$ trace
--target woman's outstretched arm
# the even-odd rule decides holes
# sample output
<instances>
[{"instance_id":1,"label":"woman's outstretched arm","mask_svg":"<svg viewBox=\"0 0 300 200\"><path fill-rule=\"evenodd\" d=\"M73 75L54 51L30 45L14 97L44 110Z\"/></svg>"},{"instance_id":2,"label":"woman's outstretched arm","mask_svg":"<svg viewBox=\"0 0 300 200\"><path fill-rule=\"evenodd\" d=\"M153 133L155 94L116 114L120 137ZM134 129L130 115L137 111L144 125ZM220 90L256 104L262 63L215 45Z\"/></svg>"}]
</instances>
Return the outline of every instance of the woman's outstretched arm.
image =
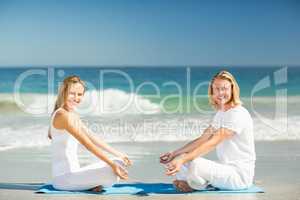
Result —
<instances>
[{"instance_id":1,"label":"woman's outstretched arm","mask_svg":"<svg viewBox=\"0 0 300 200\"><path fill-rule=\"evenodd\" d=\"M94 144L99 147L115 156L121 158L124 162L126 166L128 166L132 164L127 155L127 154L121 152L115 149L108 144L100 138L94 135L95 134L91 131L81 122L82 125L81 126L87 134L87 135Z\"/></svg>"},{"instance_id":2,"label":"woman's outstretched arm","mask_svg":"<svg viewBox=\"0 0 300 200\"><path fill-rule=\"evenodd\" d=\"M84 147L100 159L107 163L120 178L125 179L128 177L127 172L119 166L116 164L97 147L88 136L88 135L85 131L85 129L81 126L82 124L80 118L66 112L58 112L55 117L54 122L54 127L60 129L64 129L77 139Z\"/></svg>"}]
</instances>

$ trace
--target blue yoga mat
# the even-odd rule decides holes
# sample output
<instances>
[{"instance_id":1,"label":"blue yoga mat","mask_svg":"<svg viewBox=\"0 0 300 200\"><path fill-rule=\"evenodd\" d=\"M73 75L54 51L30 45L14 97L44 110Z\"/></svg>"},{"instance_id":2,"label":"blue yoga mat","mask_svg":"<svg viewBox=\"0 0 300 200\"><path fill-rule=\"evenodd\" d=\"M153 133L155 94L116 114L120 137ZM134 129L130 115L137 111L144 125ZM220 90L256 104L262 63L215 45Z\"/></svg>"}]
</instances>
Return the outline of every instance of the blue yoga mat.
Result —
<instances>
[{"instance_id":1,"label":"blue yoga mat","mask_svg":"<svg viewBox=\"0 0 300 200\"><path fill-rule=\"evenodd\" d=\"M204 194L213 193L263 193L264 191L260 188L254 185L248 189L238 190L223 190L213 187L209 187L205 190L201 190L189 193L183 193L175 190L172 184L162 183L132 183L130 184L116 184L111 187L104 188L104 191L100 193L89 191L67 191L57 190L51 185L47 184L42 186L36 193L55 194L70 194L70 195L74 194L78 195L79 194L88 194L111 195L143 195L147 196L147 195L170 194L199 194L206 193Z\"/></svg>"}]
</instances>

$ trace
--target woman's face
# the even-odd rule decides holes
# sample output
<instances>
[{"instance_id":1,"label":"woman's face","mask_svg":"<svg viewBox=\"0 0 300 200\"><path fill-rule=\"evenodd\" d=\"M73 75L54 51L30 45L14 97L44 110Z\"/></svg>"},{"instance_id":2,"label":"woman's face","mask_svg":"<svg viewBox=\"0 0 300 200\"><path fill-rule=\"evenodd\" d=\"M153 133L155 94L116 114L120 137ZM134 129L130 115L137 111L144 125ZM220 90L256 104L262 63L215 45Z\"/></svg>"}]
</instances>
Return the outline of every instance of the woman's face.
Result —
<instances>
[{"instance_id":1,"label":"woman's face","mask_svg":"<svg viewBox=\"0 0 300 200\"><path fill-rule=\"evenodd\" d=\"M231 83L227 80L219 79L215 79L212 86L213 92L213 99L216 103L219 106L223 106L227 104L231 99L232 94L232 90Z\"/></svg>"},{"instance_id":2,"label":"woman's face","mask_svg":"<svg viewBox=\"0 0 300 200\"><path fill-rule=\"evenodd\" d=\"M84 94L84 87L79 83L75 83L70 86L69 92L66 100L65 105L66 106L68 110L74 110L78 105L81 101L82 98Z\"/></svg>"}]
</instances>

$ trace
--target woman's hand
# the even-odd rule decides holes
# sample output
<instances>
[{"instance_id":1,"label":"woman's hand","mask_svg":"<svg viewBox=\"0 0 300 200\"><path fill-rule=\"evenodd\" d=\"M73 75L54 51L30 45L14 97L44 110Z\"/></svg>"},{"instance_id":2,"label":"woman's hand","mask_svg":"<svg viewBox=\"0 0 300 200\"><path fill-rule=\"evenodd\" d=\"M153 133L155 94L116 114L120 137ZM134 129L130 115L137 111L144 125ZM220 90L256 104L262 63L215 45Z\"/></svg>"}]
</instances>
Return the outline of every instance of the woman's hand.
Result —
<instances>
[{"instance_id":1,"label":"woman's hand","mask_svg":"<svg viewBox=\"0 0 300 200\"><path fill-rule=\"evenodd\" d=\"M132 164L132 163L127 154L122 153L118 153L118 158L119 156L120 160L121 158L126 167L133 165Z\"/></svg>"},{"instance_id":2,"label":"woman's hand","mask_svg":"<svg viewBox=\"0 0 300 200\"><path fill-rule=\"evenodd\" d=\"M160 157L160 163L165 164L166 164L173 160L176 156L174 152L169 152L162 154Z\"/></svg>"},{"instance_id":3,"label":"woman's hand","mask_svg":"<svg viewBox=\"0 0 300 200\"><path fill-rule=\"evenodd\" d=\"M113 172L119 177L122 179L126 180L127 178L128 180L128 172L122 167L117 164L114 164L112 167Z\"/></svg>"},{"instance_id":4,"label":"woman's hand","mask_svg":"<svg viewBox=\"0 0 300 200\"><path fill-rule=\"evenodd\" d=\"M180 157L179 159L176 159L172 161L166 165L166 175L170 176L171 175L175 175L180 170L182 165L183 165L183 161Z\"/></svg>"}]
</instances>

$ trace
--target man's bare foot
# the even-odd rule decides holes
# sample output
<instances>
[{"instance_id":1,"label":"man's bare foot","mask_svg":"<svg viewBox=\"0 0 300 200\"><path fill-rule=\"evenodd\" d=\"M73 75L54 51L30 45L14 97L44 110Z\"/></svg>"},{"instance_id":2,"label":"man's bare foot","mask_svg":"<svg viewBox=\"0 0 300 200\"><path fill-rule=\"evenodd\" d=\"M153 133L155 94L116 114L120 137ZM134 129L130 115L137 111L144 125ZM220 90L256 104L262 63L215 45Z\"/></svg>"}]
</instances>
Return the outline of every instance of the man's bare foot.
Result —
<instances>
[{"instance_id":1,"label":"man's bare foot","mask_svg":"<svg viewBox=\"0 0 300 200\"><path fill-rule=\"evenodd\" d=\"M176 190L180 190L178 188L178 183L179 181L178 180L174 180L173 182L173 186L174 186Z\"/></svg>"},{"instance_id":2,"label":"man's bare foot","mask_svg":"<svg viewBox=\"0 0 300 200\"><path fill-rule=\"evenodd\" d=\"M90 191L95 192L101 192L103 189L104 188L100 185L95 187L91 189L90 190Z\"/></svg>"},{"instance_id":3,"label":"man's bare foot","mask_svg":"<svg viewBox=\"0 0 300 200\"><path fill-rule=\"evenodd\" d=\"M173 181L173 184L176 189L177 190L181 192L193 192L194 190L194 189L190 187L186 181L180 180L177 180Z\"/></svg>"}]
</instances>

